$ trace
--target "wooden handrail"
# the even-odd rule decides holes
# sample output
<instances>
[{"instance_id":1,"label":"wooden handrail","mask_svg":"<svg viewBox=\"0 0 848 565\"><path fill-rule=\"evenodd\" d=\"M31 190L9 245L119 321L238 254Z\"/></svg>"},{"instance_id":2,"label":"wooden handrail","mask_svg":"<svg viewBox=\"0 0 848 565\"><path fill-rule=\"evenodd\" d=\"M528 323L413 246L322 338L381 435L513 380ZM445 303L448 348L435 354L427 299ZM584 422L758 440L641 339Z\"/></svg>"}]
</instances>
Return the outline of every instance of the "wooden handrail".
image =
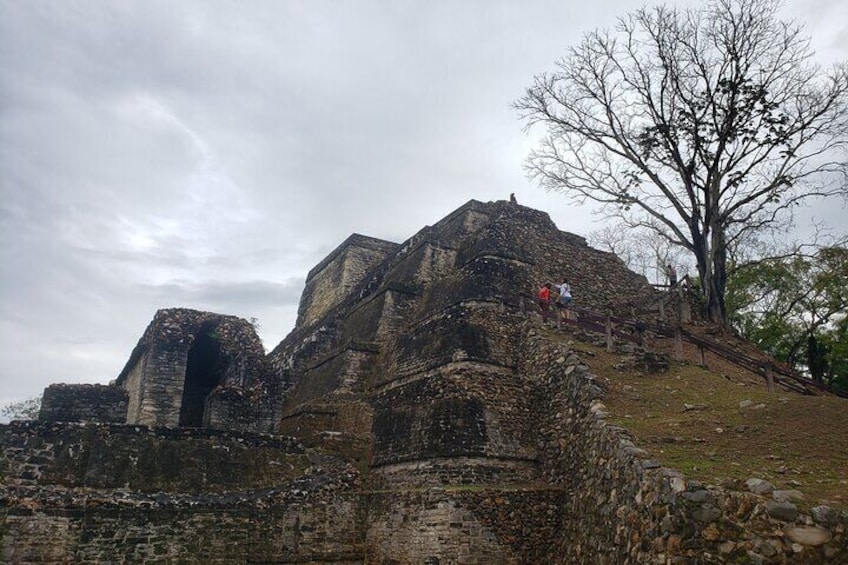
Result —
<instances>
[{"instance_id":1,"label":"wooden handrail","mask_svg":"<svg viewBox=\"0 0 848 565\"><path fill-rule=\"evenodd\" d=\"M762 361L725 346L720 343L680 328L680 335L683 340L716 354L740 367L756 372L767 379L771 377L775 383L787 389L804 394L812 394L810 387L848 399L848 392L833 388L806 378L792 370L782 367L773 361ZM608 320L618 326L628 327L640 334L645 331L668 337L675 337L676 327L666 324L652 323L603 314L584 307L569 305L568 310L578 314L578 319L566 319L566 323L599 333L609 334L633 342L639 341L638 335L626 334L615 328L608 329L606 324Z\"/></svg>"},{"instance_id":2,"label":"wooden handrail","mask_svg":"<svg viewBox=\"0 0 848 565\"><path fill-rule=\"evenodd\" d=\"M653 283L650 285L656 289L664 289L671 290L678 287L683 285L684 281L687 283L686 286L690 286L691 282L688 272L673 285L657 283Z\"/></svg>"}]
</instances>

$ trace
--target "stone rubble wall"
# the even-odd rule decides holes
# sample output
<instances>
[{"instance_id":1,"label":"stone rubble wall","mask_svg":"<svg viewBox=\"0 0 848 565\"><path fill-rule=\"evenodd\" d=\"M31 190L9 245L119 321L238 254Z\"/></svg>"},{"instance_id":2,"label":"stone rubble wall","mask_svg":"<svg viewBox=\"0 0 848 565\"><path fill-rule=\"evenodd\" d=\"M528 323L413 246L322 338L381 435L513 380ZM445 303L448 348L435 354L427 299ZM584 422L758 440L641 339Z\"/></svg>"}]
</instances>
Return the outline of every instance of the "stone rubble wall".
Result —
<instances>
[{"instance_id":1,"label":"stone rubble wall","mask_svg":"<svg viewBox=\"0 0 848 565\"><path fill-rule=\"evenodd\" d=\"M453 362L465 361L510 368L514 366L514 353L511 340L511 332L496 333L485 330L491 317L498 316L497 312L487 312L485 308L467 307L461 304L437 313L397 336L386 354L385 371L375 385L380 386L392 380L420 373Z\"/></svg>"},{"instance_id":2,"label":"stone rubble wall","mask_svg":"<svg viewBox=\"0 0 848 565\"><path fill-rule=\"evenodd\" d=\"M129 396L127 423L132 424L155 426L178 426L184 385L189 344L172 349L157 344L148 350L139 364L128 373L131 377L124 381L119 380L119 384L124 385Z\"/></svg>"},{"instance_id":3,"label":"stone rubble wall","mask_svg":"<svg viewBox=\"0 0 848 565\"><path fill-rule=\"evenodd\" d=\"M300 475L310 464L304 448L293 439L286 437L189 428L154 428L121 424L15 422L0 428L0 444L4 448L0 459L5 485L61 485L68 488L125 489L141 491L193 492L198 493L222 491L231 488L258 488L272 486Z\"/></svg>"},{"instance_id":4,"label":"stone rubble wall","mask_svg":"<svg viewBox=\"0 0 848 565\"><path fill-rule=\"evenodd\" d=\"M383 357L384 362L368 399L374 408L371 465L383 472L383 467L410 462L418 462L417 471L406 475L406 485L433 484L435 476L445 481L451 472L454 478L445 484L464 484L471 476L486 477L487 482L506 483L532 481L537 471L532 439L533 420L528 385L515 369L515 333L512 328L511 316L500 308L491 308L485 304L469 306L458 305L425 320L396 338ZM453 461L459 458L484 458L468 468ZM392 472L396 486L401 475ZM428 460L438 459L438 465L429 465ZM498 478L497 468L503 469L503 476ZM478 466L486 471L477 474Z\"/></svg>"},{"instance_id":5,"label":"stone rubble wall","mask_svg":"<svg viewBox=\"0 0 848 565\"><path fill-rule=\"evenodd\" d=\"M243 564L250 555L250 562L360 565L366 564L363 543L366 520L358 497L330 492L302 493L297 496L283 496L279 493L259 493L237 497L208 496L178 499L163 494L120 501L109 495L89 494L75 498L53 491L26 498L29 508L14 507L0 510L5 522L0 560L5 563L71 563L96 565L115 563Z\"/></svg>"},{"instance_id":6,"label":"stone rubble wall","mask_svg":"<svg viewBox=\"0 0 848 565\"><path fill-rule=\"evenodd\" d=\"M216 349L217 360L221 368L220 381L204 414L205 425L249 431L269 431L273 428L280 383L271 377L271 373L262 344L250 322L236 317L185 309L159 310L140 340L127 364L117 379L117 385L125 389L129 396L126 423L155 426L178 426L190 352L198 339L211 340Z\"/></svg>"},{"instance_id":7,"label":"stone rubble wall","mask_svg":"<svg viewBox=\"0 0 848 565\"><path fill-rule=\"evenodd\" d=\"M386 334L392 331L387 327L380 327L392 325L392 329L397 329L396 312L396 303L398 299L397 293L388 288L369 297L356 305L346 317L343 333L339 337L340 341L364 339L360 336L368 336L369 339L373 337L375 341L386 338Z\"/></svg>"},{"instance_id":8,"label":"stone rubble wall","mask_svg":"<svg viewBox=\"0 0 848 565\"><path fill-rule=\"evenodd\" d=\"M500 373L485 372L470 365L463 370L452 370L448 373L437 372L380 394L374 398L373 448L372 465L378 465L439 457L487 456L494 458L533 460L535 453L527 445L528 430L531 426L528 400L518 382Z\"/></svg>"},{"instance_id":9,"label":"stone rubble wall","mask_svg":"<svg viewBox=\"0 0 848 565\"><path fill-rule=\"evenodd\" d=\"M284 415L278 426L278 432L298 437L308 445L321 444L323 440L330 440L330 445L335 444L333 451L339 451L338 446L344 446L352 458L362 460L366 458L370 443L370 433L373 416L373 409L370 404L361 400L346 399L333 403L314 403L297 409L289 414Z\"/></svg>"},{"instance_id":10,"label":"stone rubble wall","mask_svg":"<svg viewBox=\"0 0 848 565\"><path fill-rule=\"evenodd\" d=\"M559 563L636 564L648 563L667 564L756 563L765 564L834 564L848 562L848 512L817 506L809 515L797 511L779 516L780 507L765 497L747 491L742 485L706 485L687 480L680 472L662 467L637 446L625 429L606 424L603 402L606 388L604 380L594 375L568 347L548 342L531 330L527 371L540 376L544 398L548 398L547 419L540 428L540 458L549 484L563 486L572 494L563 510L565 516L555 551Z\"/></svg>"},{"instance_id":11,"label":"stone rubble wall","mask_svg":"<svg viewBox=\"0 0 848 565\"><path fill-rule=\"evenodd\" d=\"M347 297L309 326L296 328L270 356L276 369L288 375L287 409L300 414L284 421L284 429L316 435L340 431L335 400L348 365L332 360L349 340L375 343L379 352L358 382L364 387L357 391L373 409L368 490L386 493L386 519L376 522L370 517L369 556L387 563L444 563L557 562L559 555L550 553L556 539L551 528L523 541L500 537L463 541L463 531L451 526L452 515L467 516L466 502L477 509L486 498L471 492L463 501L446 503L440 489L467 486L497 490L522 484L537 502L552 498L563 502L568 481L554 482L538 451L539 424L546 417L549 398L539 388L539 376L518 366L523 353L534 345L524 339L522 319L517 313L524 299L555 274L568 271L578 289L584 284L600 284L602 288L581 293L595 306L626 298L628 294L652 293L644 278L629 272L616 257L589 249L582 238L560 232L545 213L505 203L484 204L472 201L436 224L422 229L371 269ZM493 523L503 530L518 531L528 516L512 511ZM400 532L438 532L436 542L407 539ZM440 510L420 510L421 496L432 496ZM564 515L545 506L543 516L556 515L561 525ZM598 269L603 273L594 279L582 270ZM523 561L527 555L547 557L538 561ZM511 548L514 543L524 544L518 553ZM516 493L511 499L516 506L522 495ZM469 553L468 544L479 546Z\"/></svg>"},{"instance_id":12,"label":"stone rubble wall","mask_svg":"<svg viewBox=\"0 0 848 565\"><path fill-rule=\"evenodd\" d=\"M398 244L357 234L353 234L331 253L308 274L305 287L298 310L297 326L309 326L346 298L352 288L361 282L368 271L383 260L386 256L397 248Z\"/></svg>"},{"instance_id":13,"label":"stone rubble wall","mask_svg":"<svg viewBox=\"0 0 848 565\"><path fill-rule=\"evenodd\" d=\"M368 497L367 554L383 565L427 564L464 565L509 565L554 563L555 556L550 553L550 541L560 526L565 495L561 490L511 489L483 489L478 490L456 489L375 493Z\"/></svg>"},{"instance_id":14,"label":"stone rubble wall","mask_svg":"<svg viewBox=\"0 0 848 565\"><path fill-rule=\"evenodd\" d=\"M206 411L204 425L212 429L239 430L247 432L266 433L270 430L275 429L277 421L275 414L274 403L272 399L265 397L261 397L257 400L255 395L251 395L251 390L240 386L220 386L212 391L206 401Z\"/></svg>"},{"instance_id":15,"label":"stone rubble wall","mask_svg":"<svg viewBox=\"0 0 848 565\"><path fill-rule=\"evenodd\" d=\"M559 231L547 214L505 202L470 202L398 245L354 234L310 272L295 329L266 357L251 325L237 318L186 310L159 311L117 381L128 393L128 421L176 425L189 352L195 340L213 335L226 369L223 381L207 396L202 429L111 426L0 427L4 455L0 468L8 479L0 507L4 520L2 558L14 562L48 562L70 554L78 562L118 561L364 563L391 565L571 564L846 563L846 513L820 507L808 513L729 485L700 485L650 459L625 430L606 424L603 402L606 385L568 346L543 339L531 301L539 284L567 279L578 303L594 309L626 309L658 299L658 293L612 255L589 248L581 237ZM297 435L299 443L247 431Z\"/></svg>"},{"instance_id":16,"label":"stone rubble wall","mask_svg":"<svg viewBox=\"0 0 848 565\"><path fill-rule=\"evenodd\" d=\"M386 490L402 491L444 487L446 485L462 485L479 487L495 485L521 485L536 484L540 482L540 472L537 462L533 460L486 456L455 456L425 459L418 459L397 463L388 463L372 467L369 476L369 488L379 491Z\"/></svg>"},{"instance_id":17,"label":"stone rubble wall","mask_svg":"<svg viewBox=\"0 0 848 565\"><path fill-rule=\"evenodd\" d=\"M333 352L325 357L318 360L312 365L303 369L302 384L287 397L284 407L284 411L321 399L326 401L328 396L348 396L352 394L362 392L362 381L369 374L369 368L373 366L376 352L364 345L350 343L340 350Z\"/></svg>"},{"instance_id":18,"label":"stone rubble wall","mask_svg":"<svg viewBox=\"0 0 848 565\"><path fill-rule=\"evenodd\" d=\"M206 563L244 563L247 556L258 562L339 563L364 564L365 513L357 491L359 472L339 458L311 452L292 439L278 436L195 429L152 429L141 426L18 422L0 426L1 468L4 486L0 507L3 523L0 561L4 563Z\"/></svg>"},{"instance_id":19,"label":"stone rubble wall","mask_svg":"<svg viewBox=\"0 0 848 565\"><path fill-rule=\"evenodd\" d=\"M41 406L38 418L42 421L55 422L73 422L90 421L122 423L126 421L128 402L128 396L126 390L115 386L92 384L54 384L47 387L43 393Z\"/></svg>"}]
</instances>

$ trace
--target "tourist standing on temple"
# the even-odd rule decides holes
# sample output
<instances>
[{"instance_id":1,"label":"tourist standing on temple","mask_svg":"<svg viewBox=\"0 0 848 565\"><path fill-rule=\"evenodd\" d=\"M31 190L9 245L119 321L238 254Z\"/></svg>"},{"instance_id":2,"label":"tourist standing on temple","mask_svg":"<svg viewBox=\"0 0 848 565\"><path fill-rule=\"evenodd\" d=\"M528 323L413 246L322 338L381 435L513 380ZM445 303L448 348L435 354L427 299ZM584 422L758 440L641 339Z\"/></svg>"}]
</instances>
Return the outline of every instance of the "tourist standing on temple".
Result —
<instances>
[{"instance_id":1,"label":"tourist standing on temple","mask_svg":"<svg viewBox=\"0 0 848 565\"><path fill-rule=\"evenodd\" d=\"M547 322L550 316L551 292L552 283L546 283L538 290L537 298L543 322Z\"/></svg>"},{"instance_id":2,"label":"tourist standing on temple","mask_svg":"<svg viewBox=\"0 0 848 565\"><path fill-rule=\"evenodd\" d=\"M677 273L674 267L669 263L666 268L667 275L669 283L669 287L674 287L677 283Z\"/></svg>"},{"instance_id":3,"label":"tourist standing on temple","mask_svg":"<svg viewBox=\"0 0 848 565\"><path fill-rule=\"evenodd\" d=\"M568 319L567 308L572 299L571 289L567 282L563 279L560 285L554 285L558 293L558 297L555 304L559 312L560 319Z\"/></svg>"}]
</instances>

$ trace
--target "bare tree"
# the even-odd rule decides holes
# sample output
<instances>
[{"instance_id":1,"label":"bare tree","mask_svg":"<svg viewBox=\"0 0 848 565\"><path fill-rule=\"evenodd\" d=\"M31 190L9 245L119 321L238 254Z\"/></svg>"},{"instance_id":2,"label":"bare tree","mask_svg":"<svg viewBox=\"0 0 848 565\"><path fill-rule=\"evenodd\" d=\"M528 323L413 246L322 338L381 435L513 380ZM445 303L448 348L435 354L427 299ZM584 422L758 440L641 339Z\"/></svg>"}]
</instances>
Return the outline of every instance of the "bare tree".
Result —
<instances>
[{"instance_id":1,"label":"bare tree","mask_svg":"<svg viewBox=\"0 0 848 565\"><path fill-rule=\"evenodd\" d=\"M7 422L11 420L37 420L40 411L42 397L31 397L24 400L12 402L0 407L0 422Z\"/></svg>"},{"instance_id":2,"label":"bare tree","mask_svg":"<svg viewBox=\"0 0 848 565\"><path fill-rule=\"evenodd\" d=\"M680 247L674 245L667 239L659 235L655 230L637 229L629 229L625 226L616 223L607 225L603 228L589 233L587 239L591 246L611 252L616 255L633 271L641 274L654 283L662 285L666 280L666 265L673 265L681 276L689 271L691 262Z\"/></svg>"},{"instance_id":3,"label":"bare tree","mask_svg":"<svg viewBox=\"0 0 848 565\"><path fill-rule=\"evenodd\" d=\"M727 325L724 300L728 251L754 233L785 226L794 208L806 199L848 194L846 147L848 140L848 66L845 61L826 71L814 64L808 40L799 24L778 19L778 0L713 0L699 9L681 10L665 7L645 8L621 18L615 32L592 31L557 64L554 72L540 75L515 105L530 129L541 124L548 132L526 162L530 174L547 189L562 191L580 204L588 199L601 203L603 212L632 226L653 230L692 254L700 278L709 319Z\"/></svg>"}]
</instances>

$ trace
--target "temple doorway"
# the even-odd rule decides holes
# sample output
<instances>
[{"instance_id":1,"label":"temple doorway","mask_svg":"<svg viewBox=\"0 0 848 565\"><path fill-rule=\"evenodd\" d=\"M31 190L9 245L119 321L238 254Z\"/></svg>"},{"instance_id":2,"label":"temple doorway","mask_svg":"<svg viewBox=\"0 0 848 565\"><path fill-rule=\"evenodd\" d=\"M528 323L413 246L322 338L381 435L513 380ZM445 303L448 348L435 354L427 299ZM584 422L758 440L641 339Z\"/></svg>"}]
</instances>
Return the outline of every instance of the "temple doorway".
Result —
<instances>
[{"instance_id":1,"label":"temple doorway","mask_svg":"<svg viewBox=\"0 0 848 565\"><path fill-rule=\"evenodd\" d=\"M189 350L187 356L185 379L180 413L179 426L186 427L199 427L203 426L204 415L206 400L213 389L222 382L227 365L227 359L221 352L218 336L214 327L201 328L196 336L193 344Z\"/></svg>"}]
</instances>

